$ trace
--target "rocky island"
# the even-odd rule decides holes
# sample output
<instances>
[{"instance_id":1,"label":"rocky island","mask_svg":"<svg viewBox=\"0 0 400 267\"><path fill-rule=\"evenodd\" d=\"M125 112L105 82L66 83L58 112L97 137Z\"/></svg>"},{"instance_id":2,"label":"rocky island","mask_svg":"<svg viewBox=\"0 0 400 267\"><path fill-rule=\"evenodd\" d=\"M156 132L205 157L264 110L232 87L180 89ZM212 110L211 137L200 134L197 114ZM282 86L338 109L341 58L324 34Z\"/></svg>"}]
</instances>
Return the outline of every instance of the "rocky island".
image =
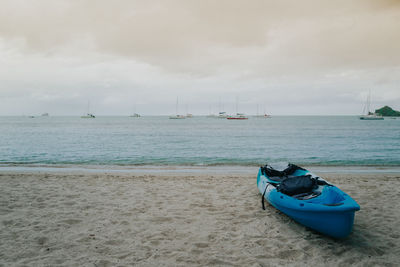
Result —
<instances>
[{"instance_id":1,"label":"rocky island","mask_svg":"<svg viewBox=\"0 0 400 267\"><path fill-rule=\"evenodd\" d=\"M382 116L396 117L400 117L400 112L392 109L392 108L388 106L385 106L379 109L376 109L375 112L376 114L380 114Z\"/></svg>"}]
</instances>

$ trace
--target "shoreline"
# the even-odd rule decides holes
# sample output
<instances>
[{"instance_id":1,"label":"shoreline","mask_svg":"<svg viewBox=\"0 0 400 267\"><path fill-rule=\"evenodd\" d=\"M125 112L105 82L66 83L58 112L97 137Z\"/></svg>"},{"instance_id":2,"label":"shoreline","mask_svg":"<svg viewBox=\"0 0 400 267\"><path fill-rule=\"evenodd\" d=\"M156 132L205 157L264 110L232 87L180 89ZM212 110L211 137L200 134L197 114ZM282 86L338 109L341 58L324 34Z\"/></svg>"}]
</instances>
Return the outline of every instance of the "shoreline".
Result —
<instances>
[{"instance_id":1,"label":"shoreline","mask_svg":"<svg viewBox=\"0 0 400 267\"><path fill-rule=\"evenodd\" d=\"M54 173L66 173L70 172L77 173L121 173L144 174L165 174L169 173L186 174L190 173L197 174L248 174L257 174L259 166L224 165L210 166L176 165L89 165L67 164L0 164L0 172L31 173L43 172ZM387 166L383 165L371 166L339 166L303 165L301 166L315 173L351 174L400 174L400 166Z\"/></svg>"}]
</instances>

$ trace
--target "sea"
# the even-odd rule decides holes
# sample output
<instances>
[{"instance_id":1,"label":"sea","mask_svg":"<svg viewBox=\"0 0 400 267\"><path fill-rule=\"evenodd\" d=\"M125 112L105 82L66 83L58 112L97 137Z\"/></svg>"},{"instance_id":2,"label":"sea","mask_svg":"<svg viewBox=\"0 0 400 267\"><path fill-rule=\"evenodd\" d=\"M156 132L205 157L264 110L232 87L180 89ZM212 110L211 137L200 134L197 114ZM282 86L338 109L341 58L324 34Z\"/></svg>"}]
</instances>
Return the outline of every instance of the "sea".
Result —
<instances>
[{"instance_id":1,"label":"sea","mask_svg":"<svg viewBox=\"0 0 400 267\"><path fill-rule=\"evenodd\" d=\"M364 121L355 116L274 116L270 118L251 117L247 120L231 120L196 116L187 119L173 120L165 116L143 116L139 118L124 116L99 116L94 119L84 119L79 117L49 116L31 118L20 116L0 117L0 167L11 166L148 166L230 166L261 166L268 163L277 165L289 162L300 165L313 166L400 166L400 118L394 119L387 118L381 121Z\"/></svg>"}]
</instances>

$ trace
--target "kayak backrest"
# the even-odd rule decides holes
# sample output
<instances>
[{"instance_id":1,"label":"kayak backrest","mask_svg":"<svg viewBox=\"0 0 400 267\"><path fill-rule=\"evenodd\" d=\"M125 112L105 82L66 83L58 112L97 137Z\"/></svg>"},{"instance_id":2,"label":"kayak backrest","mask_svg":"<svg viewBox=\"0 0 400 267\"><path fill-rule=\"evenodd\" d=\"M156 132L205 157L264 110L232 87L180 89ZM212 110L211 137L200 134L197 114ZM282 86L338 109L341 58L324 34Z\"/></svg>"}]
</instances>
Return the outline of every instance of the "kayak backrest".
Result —
<instances>
[{"instance_id":1,"label":"kayak backrest","mask_svg":"<svg viewBox=\"0 0 400 267\"><path fill-rule=\"evenodd\" d=\"M284 170L283 171L284 174L288 176L289 175L294 175L296 171L300 170L308 172L307 171L306 169L305 171L305 169L298 166L294 164L289 163L287 168Z\"/></svg>"},{"instance_id":2,"label":"kayak backrest","mask_svg":"<svg viewBox=\"0 0 400 267\"><path fill-rule=\"evenodd\" d=\"M309 172L308 171L294 164L289 163L287 168L282 171L280 171L275 169L271 166L267 164L263 167L261 167L261 173L275 181L281 180L283 179L275 178L272 177L286 177L290 175L294 175L298 176L300 175L304 175Z\"/></svg>"},{"instance_id":3,"label":"kayak backrest","mask_svg":"<svg viewBox=\"0 0 400 267\"><path fill-rule=\"evenodd\" d=\"M282 177L286 176L284 172L282 171L277 170L272 167L268 165L263 166L265 167L261 167L261 173L264 175L270 177L268 178L277 177Z\"/></svg>"}]
</instances>

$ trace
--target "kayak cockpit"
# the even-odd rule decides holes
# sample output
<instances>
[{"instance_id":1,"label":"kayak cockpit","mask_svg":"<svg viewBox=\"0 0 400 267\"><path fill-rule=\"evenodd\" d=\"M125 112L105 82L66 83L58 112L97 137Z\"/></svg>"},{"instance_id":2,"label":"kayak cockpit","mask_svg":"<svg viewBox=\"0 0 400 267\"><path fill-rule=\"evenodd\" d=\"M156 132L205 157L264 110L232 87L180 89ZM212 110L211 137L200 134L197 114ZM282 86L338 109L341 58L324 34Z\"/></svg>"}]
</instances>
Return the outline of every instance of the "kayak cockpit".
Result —
<instances>
[{"instance_id":1,"label":"kayak cockpit","mask_svg":"<svg viewBox=\"0 0 400 267\"><path fill-rule=\"evenodd\" d=\"M307 200L306 202L311 203L320 204L330 206L337 206L342 205L345 200L345 196L344 198L343 193L344 192L336 190L336 187L332 186L321 186L319 187L323 187L321 191L317 191L319 194L315 197Z\"/></svg>"}]
</instances>

